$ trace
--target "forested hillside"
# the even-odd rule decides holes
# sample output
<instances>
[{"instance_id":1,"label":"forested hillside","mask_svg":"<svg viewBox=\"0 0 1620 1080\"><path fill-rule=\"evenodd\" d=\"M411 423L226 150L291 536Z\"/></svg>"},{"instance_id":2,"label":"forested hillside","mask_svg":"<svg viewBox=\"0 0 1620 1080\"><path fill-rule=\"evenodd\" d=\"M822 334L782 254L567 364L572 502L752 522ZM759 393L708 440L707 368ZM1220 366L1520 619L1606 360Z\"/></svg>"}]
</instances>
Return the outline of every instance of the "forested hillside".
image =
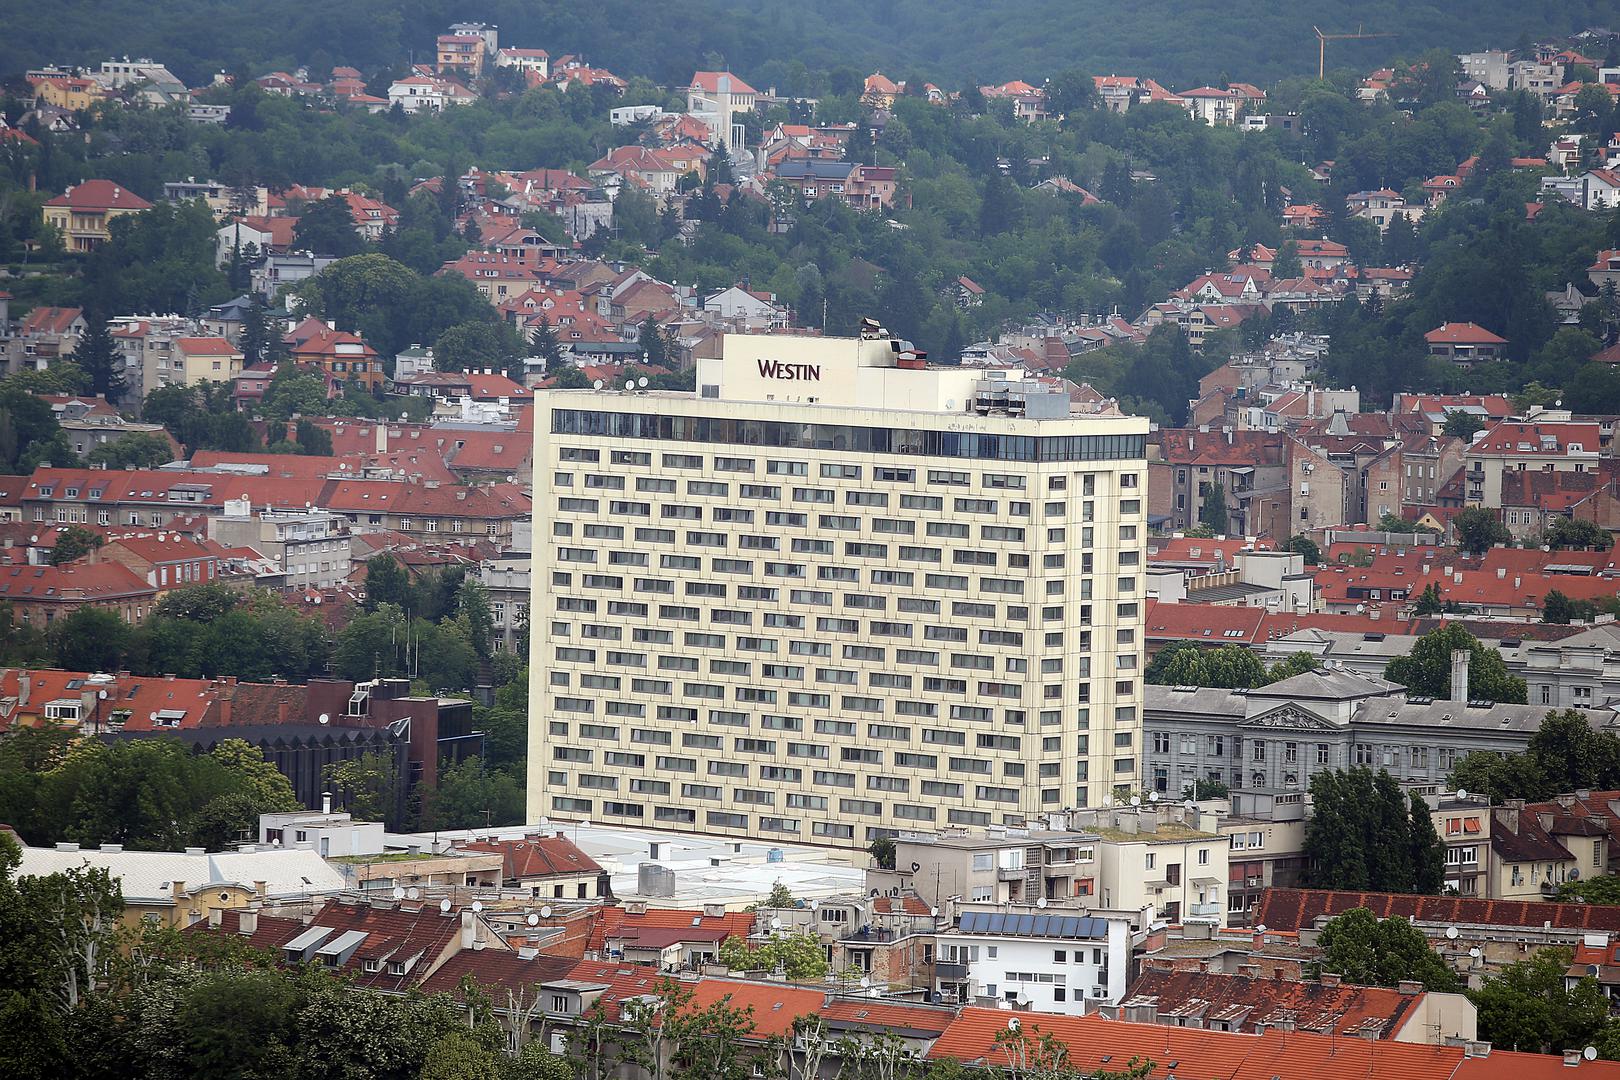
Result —
<instances>
[{"instance_id":1,"label":"forested hillside","mask_svg":"<svg viewBox=\"0 0 1620 1080\"><path fill-rule=\"evenodd\" d=\"M1612 0L1481 0L1477 3L1326 0L1309 6L1250 0L1146 0L1125 6L1088 0L884 0L823 0L810 4L789 0L603 0L588 4L518 0L351 0L341 4L277 3L262 0L65 0L52 4L13 2L0 9L0 72L15 73L46 60L91 63L117 53L159 57L191 84L239 66L352 64L367 71L397 64L410 53L429 55L434 37L450 20L475 19L497 23L504 39L561 53L580 53L621 73L670 83L717 58L758 85L811 93L823 90L821 72L882 69L900 75L917 74L954 88L969 80L1034 79L1075 66L1094 72L1139 71L1180 87L1228 78L1259 83L1314 71L1318 55L1312 24L1334 33L1362 27L1394 35L1386 39L1334 42L1328 64L1368 68L1435 47L1511 46L1521 35L1561 35L1587 26L1620 24L1620 5Z\"/></svg>"}]
</instances>

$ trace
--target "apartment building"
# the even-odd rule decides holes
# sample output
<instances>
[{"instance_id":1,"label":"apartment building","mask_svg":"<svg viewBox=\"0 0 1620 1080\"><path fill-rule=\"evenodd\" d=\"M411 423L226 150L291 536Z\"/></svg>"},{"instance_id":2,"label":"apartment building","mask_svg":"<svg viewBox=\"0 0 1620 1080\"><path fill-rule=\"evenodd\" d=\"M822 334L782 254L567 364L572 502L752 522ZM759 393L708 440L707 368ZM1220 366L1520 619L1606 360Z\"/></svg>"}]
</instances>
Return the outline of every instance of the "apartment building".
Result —
<instances>
[{"instance_id":1,"label":"apartment building","mask_svg":"<svg viewBox=\"0 0 1620 1080\"><path fill-rule=\"evenodd\" d=\"M728 334L721 358L698 360L697 393L552 390L536 394L535 511L552 533L533 553L530 817L601 818L660 828L789 837L854 848L904 828L1021 824L1035 812L1090 804L1135 786L1139 771L1146 421L1117 414L1072 415L1067 394L969 369L935 369L871 322L857 339Z\"/></svg>"}]
</instances>

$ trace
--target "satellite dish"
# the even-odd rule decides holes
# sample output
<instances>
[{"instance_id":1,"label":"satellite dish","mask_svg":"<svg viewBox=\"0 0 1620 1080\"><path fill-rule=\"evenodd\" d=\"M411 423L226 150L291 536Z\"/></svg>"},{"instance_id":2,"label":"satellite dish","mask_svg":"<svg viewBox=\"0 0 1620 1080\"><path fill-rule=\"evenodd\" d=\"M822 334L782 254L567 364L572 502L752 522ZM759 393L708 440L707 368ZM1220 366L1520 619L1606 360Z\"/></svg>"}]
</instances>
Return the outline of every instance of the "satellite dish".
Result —
<instances>
[{"instance_id":1,"label":"satellite dish","mask_svg":"<svg viewBox=\"0 0 1620 1080\"><path fill-rule=\"evenodd\" d=\"M1597 1050L1593 1045L1587 1045L1582 1051L1582 1058L1587 1061L1594 1061L1597 1057Z\"/></svg>"},{"instance_id":2,"label":"satellite dish","mask_svg":"<svg viewBox=\"0 0 1620 1080\"><path fill-rule=\"evenodd\" d=\"M1461 788L1459 788L1456 793L1456 796L1459 800L1466 799L1470 796L1467 791Z\"/></svg>"},{"instance_id":3,"label":"satellite dish","mask_svg":"<svg viewBox=\"0 0 1620 1080\"><path fill-rule=\"evenodd\" d=\"M939 914L939 907L931 907L929 913L931 917L937 918Z\"/></svg>"},{"instance_id":4,"label":"satellite dish","mask_svg":"<svg viewBox=\"0 0 1620 1080\"><path fill-rule=\"evenodd\" d=\"M954 398L948 398L945 402L945 407L946 411L953 411L957 403Z\"/></svg>"},{"instance_id":5,"label":"satellite dish","mask_svg":"<svg viewBox=\"0 0 1620 1080\"><path fill-rule=\"evenodd\" d=\"M1477 959L1481 957L1483 951L1478 947L1474 947L1469 950L1470 957Z\"/></svg>"},{"instance_id":6,"label":"satellite dish","mask_svg":"<svg viewBox=\"0 0 1620 1080\"><path fill-rule=\"evenodd\" d=\"M1020 1020L1016 1017L1009 1018L1007 1026L1008 1030L1016 1032L1020 1027Z\"/></svg>"},{"instance_id":7,"label":"satellite dish","mask_svg":"<svg viewBox=\"0 0 1620 1080\"><path fill-rule=\"evenodd\" d=\"M577 828L589 828L591 823L588 818L582 819L577 823Z\"/></svg>"},{"instance_id":8,"label":"satellite dish","mask_svg":"<svg viewBox=\"0 0 1620 1080\"><path fill-rule=\"evenodd\" d=\"M552 915L552 910L550 906L543 906L540 910L540 915L542 919L549 919Z\"/></svg>"},{"instance_id":9,"label":"satellite dish","mask_svg":"<svg viewBox=\"0 0 1620 1080\"><path fill-rule=\"evenodd\" d=\"M1254 929L1256 933L1264 933L1268 928L1263 924L1258 924Z\"/></svg>"},{"instance_id":10,"label":"satellite dish","mask_svg":"<svg viewBox=\"0 0 1620 1080\"><path fill-rule=\"evenodd\" d=\"M398 900L404 899L406 895L404 888L396 885L392 890L392 895L393 899Z\"/></svg>"},{"instance_id":11,"label":"satellite dish","mask_svg":"<svg viewBox=\"0 0 1620 1080\"><path fill-rule=\"evenodd\" d=\"M1141 804L1141 800L1140 796L1133 795L1130 799L1130 805L1133 807L1139 807Z\"/></svg>"},{"instance_id":12,"label":"satellite dish","mask_svg":"<svg viewBox=\"0 0 1620 1080\"><path fill-rule=\"evenodd\" d=\"M415 887L411 887L406 890L407 899L416 900L420 898L421 892L419 888Z\"/></svg>"},{"instance_id":13,"label":"satellite dish","mask_svg":"<svg viewBox=\"0 0 1620 1080\"><path fill-rule=\"evenodd\" d=\"M531 912L526 918L527 925L531 926L536 926L540 921L539 916Z\"/></svg>"},{"instance_id":14,"label":"satellite dish","mask_svg":"<svg viewBox=\"0 0 1620 1080\"><path fill-rule=\"evenodd\" d=\"M637 380L637 386L643 389L647 388L650 380L644 376Z\"/></svg>"},{"instance_id":15,"label":"satellite dish","mask_svg":"<svg viewBox=\"0 0 1620 1080\"><path fill-rule=\"evenodd\" d=\"M1036 904L1038 908L1043 909L1047 907L1049 902L1045 896L1042 896L1037 899Z\"/></svg>"},{"instance_id":16,"label":"satellite dish","mask_svg":"<svg viewBox=\"0 0 1620 1080\"><path fill-rule=\"evenodd\" d=\"M325 725L330 724L330 715L326 713L321 713L318 719L320 724Z\"/></svg>"},{"instance_id":17,"label":"satellite dish","mask_svg":"<svg viewBox=\"0 0 1620 1080\"><path fill-rule=\"evenodd\" d=\"M593 380L593 389L599 391L603 388L604 384L603 380L599 379Z\"/></svg>"},{"instance_id":18,"label":"satellite dish","mask_svg":"<svg viewBox=\"0 0 1620 1080\"><path fill-rule=\"evenodd\" d=\"M1150 792L1148 796L1149 802L1156 803L1160 797L1158 792Z\"/></svg>"},{"instance_id":19,"label":"satellite dish","mask_svg":"<svg viewBox=\"0 0 1620 1080\"><path fill-rule=\"evenodd\" d=\"M472 909L475 913L480 912L484 909L481 901L476 900L471 905Z\"/></svg>"},{"instance_id":20,"label":"satellite dish","mask_svg":"<svg viewBox=\"0 0 1620 1080\"><path fill-rule=\"evenodd\" d=\"M1459 930L1455 925L1446 927L1445 935L1448 940L1456 940L1459 936Z\"/></svg>"},{"instance_id":21,"label":"satellite dish","mask_svg":"<svg viewBox=\"0 0 1620 1080\"><path fill-rule=\"evenodd\" d=\"M780 930L783 926L782 920L778 917L772 917L770 920L770 926L772 930Z\"/></svg>"},{"instance_id":22,"label":"satellite dish","mask_svg":"<svg viewBox=\"0 0 1620 1080\"><path fill-rule=\"evenodd\" d=\"M439 910L443 913L448 913L451 909L451 901L448 899L442 899L439 904Z\"/></svg>"},{"instance_id":23,"label":"satellite dish","mask_svg":"<svg viewBox=\"0 0 1620 1080\"><path fill-rule=\"evenodd\" d=\"M98 699L104 700L108 697L108 693L106 689L98 690L97 695Z\"/></svg>"}]
</instances>

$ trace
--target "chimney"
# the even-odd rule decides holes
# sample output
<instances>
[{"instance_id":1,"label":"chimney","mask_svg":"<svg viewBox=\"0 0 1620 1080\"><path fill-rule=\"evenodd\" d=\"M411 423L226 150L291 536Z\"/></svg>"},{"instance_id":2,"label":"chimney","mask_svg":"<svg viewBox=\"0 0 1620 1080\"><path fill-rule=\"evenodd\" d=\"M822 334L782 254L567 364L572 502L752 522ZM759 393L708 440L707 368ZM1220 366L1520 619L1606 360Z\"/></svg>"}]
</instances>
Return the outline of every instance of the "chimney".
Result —
<instances>
[{"instance_id":1,"label":"chimney","mask_svg":"<svg viewBox=\"0 0 1620 1080\"><path fill-rule=\"evenodd\" d=\"M386 423L378 423L376 426L376 452L380 454L386 453L388 445L388 433Z\"/></svg>"},{"instance_id":2,"label":"chimney","mask_svg":"<svg viewBox=\"0 0 1620 1080\"><path fill-rule=\"evenodd\" d=\"M460 948L465 949L473 949L476 934L475 927L475 914L469 909L463 909L460 913Z\"/></svg>"},{"instance_id":3,"label":"chimney","mask_svg":"<svg viewBox=\"0 0 1620 1080\"><path fill-rule=\"evenodd\" d=\"M185 881L176 879L171 884L171 896L177 902L183 898L185 891Z\"/></svg>"},{"instance_id":4,"label":"chimney","mask_svg":"<svg viewBox=\"0 0 1620 1080\"><path fill-rule=\"evenodd\" d=\"M267 898L267 880L255 880L253 883L255 896L261 899Z\"/></svg>"},{"instance_id":5,"label":"chimney","mask_svg":"<svg viewBox=\"0 0 1620 1080\"><path fill-rule=\"evenodd\" d=\"M1328 987L1337 987L1341 985L1341 977L1339 973L1321 972L1319 979L1321 985Z\"/></svg>"},{"instance_id":6,"label":"chimney","mask_svg":"<svg viewBox=\"0 0 1620 1080\"><path fill-rule=\"evenodd\" d=\"M238 932L245 936L250 936L256 933L257 928L258 910L249 908L238 912Z\"/></svg>"},{"instance_id":7,"label":"chimney","mask_svg":"<svg viewBox=\"0 0 1620 1080\"><path fill-rule=\"evenodd\" d=\"M1398 992L1403 995L1410 996L1414 996L1424 992L1424 985L1421 981L1413 980L1400 980L1398 983Z\"/></svg>"},{"instance_id":8,"label":"chimney","mask_svg":"<svg viewBox=\"0 0 1620 1080\"><path fill-rule=\"evenodd\" d=\"M1494 808L1493 812L1497 821L1500 821L1511 833L1518 834L1520 826L1520 818L1524 805L1524 799L1509 799L1504 801L1504 805Z\"/></svg>"},{"instance_id":9,"label":"chimney","mask_svg":"<svg viewBox=\"0 0 1620 1080\"><path fill-rule=\"evenodd\" d=\"M210 929L217 929L221 926L223 912L220 908L211 908L208 913L208 925Z\"/></svg>"},{"instance_id":10,"label":"chimney","mask_svg":"<svg viewBox=\"0 0 1620 1080\"><path fill-rule=\"evenodd\" d=\"M1455 649L1451 653L1450 700L1455 703L1466 703L1468 699L1470 649Z\"/></svg>"},{"instance_id":11,"label":"chimney","mask_svg":"<svg viewBox=\"0 0 1620 1080\"><path fill-rule=\"evenodd\" d=\"M323 791L322 796L322 814L331 814L332 794L330 791Z\"/></svg>"},{"instance_id":12,"label":"chimney","mask_svg":"<svg viewBox=\"0 0 1620 1080\"><path fill-rule=\"evenodd\" d=\"M19 672L19 690L18 705L19 709L29 704L31 693L31 672L25 669Z\"/></svg>"}]
</instances>

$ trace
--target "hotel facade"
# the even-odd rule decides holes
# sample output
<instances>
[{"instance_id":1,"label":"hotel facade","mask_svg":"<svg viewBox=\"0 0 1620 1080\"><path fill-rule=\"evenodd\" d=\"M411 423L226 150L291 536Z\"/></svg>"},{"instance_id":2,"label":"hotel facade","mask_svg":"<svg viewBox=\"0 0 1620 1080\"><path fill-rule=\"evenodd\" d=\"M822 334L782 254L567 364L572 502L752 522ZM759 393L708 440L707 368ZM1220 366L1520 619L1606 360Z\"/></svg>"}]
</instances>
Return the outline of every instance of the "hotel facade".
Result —
<instances>
[{"instance_id":1,"label":"hotel facade","mask_svg":"<svg viewBox=\"0 0 1620 1080\"><path fill-rule=\"evenodd\" d=\"M696 393L566 389L537 392L528 815L857 847L898 831L1023 823L1035 813L1097 804L1140 785L1147 421L1114 413L1076 413L1062 388L959 367L931 368L879 328L855 338L728 334L721 359L699 360Z\"/></svg>"}]
</instances>

